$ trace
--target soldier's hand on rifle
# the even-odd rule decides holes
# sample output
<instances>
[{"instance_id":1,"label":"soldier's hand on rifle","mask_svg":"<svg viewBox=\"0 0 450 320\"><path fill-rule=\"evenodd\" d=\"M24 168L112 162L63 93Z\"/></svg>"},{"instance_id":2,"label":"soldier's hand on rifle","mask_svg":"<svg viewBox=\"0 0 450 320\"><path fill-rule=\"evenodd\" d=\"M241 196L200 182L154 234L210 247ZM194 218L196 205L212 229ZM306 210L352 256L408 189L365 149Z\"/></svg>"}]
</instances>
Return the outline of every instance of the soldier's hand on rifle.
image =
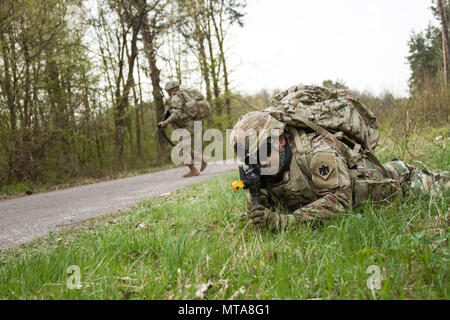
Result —
<instances>
[{"instance_id":1,"label":"soldier's hand on rifle","mask_svg":"<svg viewBox=\"0 0 450 320\"><path fill-rule=\"evenodd\" d=\"M265 189L261 189L262 194L258 197L259 203L260 204L265 207L267 208L270 207L270 204L267 197L267 192ZM247 193L246 195L247 203L247 208L249 212L253 207L252 201L252 197L250 193Z\"/></svg>"},{"instance_id":2,"label":"soldier's hand on rifle","mask_svg":"<svg viewBox=\"0 0 450 320\"><path fill-rule=\"evenodd\" d=\"M158 123L158 127L164 128L168 126L168 121L163 121Z\"/></svg>"},{"instance_id":3,"label":"soldier's hand on rifle","mask_svg":"<svg viewBox=\"0 0 450 320\"><path fill-rule=\"evenodd\" d=\"M259 205L252 208L249 214L249 217L254 225L258 227L263 226L267 226L270 230L274 231L278 230L280 221L279 216L279 214L261 205Z\"/></svg>"}]
</instances>

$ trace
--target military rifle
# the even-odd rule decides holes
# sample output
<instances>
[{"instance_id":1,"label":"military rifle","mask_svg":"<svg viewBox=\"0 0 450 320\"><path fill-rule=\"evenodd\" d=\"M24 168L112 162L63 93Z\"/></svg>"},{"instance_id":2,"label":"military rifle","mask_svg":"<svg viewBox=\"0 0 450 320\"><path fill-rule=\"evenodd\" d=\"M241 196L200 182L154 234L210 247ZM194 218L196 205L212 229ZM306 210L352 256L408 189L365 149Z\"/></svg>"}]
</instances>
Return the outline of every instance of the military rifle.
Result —
<instances>
[{"instance_id":1,"label":"military rifle","mask_svg":"<svg viewBox=\"0 0 450 320\"><path fill-rule=\"evenodd\" d=\"M258 163L256 155L247 154L246 158L248 161L248 168L244 170L243 166L239 166L239 172L241 181L244 185L244 189L249 189L250 194L252 198L252 203L254 207L260 205L259 198L261 195L261 172L260 167Z\"/></svg>"},{"instance_id":2,"label":"military rifle","mask_svg":"<svg viewBox=\"0 0 450 320\"><path fill-rule=\"evenodd\" d=\"M158 125L153 134L154 137L158 131L172 146L176 146L175 145L166 135L162 129L158 123ZM170 117L171 113L170 106L165 112L162 118L159 122L163 122L167 120Z\"/></svg>"}]
</instances>

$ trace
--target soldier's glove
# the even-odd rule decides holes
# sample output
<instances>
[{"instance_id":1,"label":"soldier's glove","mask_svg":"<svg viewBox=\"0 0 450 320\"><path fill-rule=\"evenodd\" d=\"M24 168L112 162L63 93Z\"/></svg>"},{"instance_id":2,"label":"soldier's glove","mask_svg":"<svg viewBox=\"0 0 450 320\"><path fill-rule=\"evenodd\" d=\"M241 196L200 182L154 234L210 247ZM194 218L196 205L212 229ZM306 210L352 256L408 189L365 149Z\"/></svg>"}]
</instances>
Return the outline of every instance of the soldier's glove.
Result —
<instances>
[{"instance_id":1,"label":"soldier's glove","mask_svg":"<svg viewBox=\"0 0 450 320\"><path fill-rule=\"evenodd\" d=\"M168 126L168 121L162 121L164 122L160 122L158 123L158 127L164 128Z\"/></svg>"},{"instance_id":2,"label":"soldier's glove","mask_svg":"<svg viewBox=\"0 0 450 320\"><path fill-rule=\"evenodd\" d=\"M280 218L279 214L261 205L259 205L252 208L249 214L249 217L254 225L258 227L265 226L269 228L270 230L275 231L279 230L280 222Z\"/></svg>"},{"instance_id":3,"label":"soldier's glove","mask_svg":"<svg viewBox=\"0 0 450 320\"><path fill-rule=\"evenodd\" d=\"M265 190L261 190L263 194L259 195L258 199L260 204L265 207L267 208L271 206L270 205L267 195L265 194L266 192ZM252 197L250 193L248 192L247 191L246 197L247 203L247 208L250 212L253 207L252 201Z\"/></svg>"}]
</instances>

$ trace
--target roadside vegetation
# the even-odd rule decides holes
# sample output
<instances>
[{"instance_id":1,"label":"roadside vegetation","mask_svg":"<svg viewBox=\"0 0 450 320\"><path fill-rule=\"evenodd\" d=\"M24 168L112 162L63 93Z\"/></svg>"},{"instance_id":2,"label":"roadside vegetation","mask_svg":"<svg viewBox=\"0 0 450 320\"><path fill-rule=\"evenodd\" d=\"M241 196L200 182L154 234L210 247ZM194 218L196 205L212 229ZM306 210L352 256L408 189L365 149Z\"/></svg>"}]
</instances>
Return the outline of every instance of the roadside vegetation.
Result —
<instances>
[{"instance_id":1,"label":"roadside vegetation","mask_svg":"<svg viewBox=\"0 0 450 320\"><path fill-rule=\"evenodd\" d=\"M161 165L161 166L117 172L111 171L109 175L106 175L95 178L96 177L89 177L81 178L83 177L64 179L64 183L42 184L33 184L19 183L11 185L6 185L0 188L0 200L3 200L28 195L53 191L70 188L78 186L96 183L106 181L125 178L143 174L147 174L176 167L178 166L174 164Z\"/></svg>"}]
</instances>

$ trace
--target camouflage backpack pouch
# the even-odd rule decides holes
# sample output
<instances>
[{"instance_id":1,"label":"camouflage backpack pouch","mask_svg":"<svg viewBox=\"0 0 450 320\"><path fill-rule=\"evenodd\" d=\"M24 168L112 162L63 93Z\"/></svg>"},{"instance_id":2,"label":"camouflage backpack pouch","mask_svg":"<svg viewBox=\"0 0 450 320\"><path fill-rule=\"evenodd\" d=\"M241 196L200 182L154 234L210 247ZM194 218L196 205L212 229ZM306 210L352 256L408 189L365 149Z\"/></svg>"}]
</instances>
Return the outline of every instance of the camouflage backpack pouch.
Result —
<instances>
[{"instance_id":1,"label":"camouflage backpack pouch","mask_svg":"<svg viewBox=\"0 0 450 320\"><path fill-rule=\"evenodd\" d=\"M199 91L194 89L189 90L182 90L182 94L185 101L185 111L190 118L197 121L203 120L207 118L211 113L211 108L209 103Z\"/></svg>"},{"instance_id":2,"label":"camouflage backpack pouch","mask_svg":"<svg viewBox=\"0 0 450 320\"><path fill-rule=\"evenodd\" d=\"M300 128L311 128L317 131L316 128L322 128L332 133L337 133L341 132L348 138L361 145L363 149L373 152L377 146L380 134L377 129L378 123L373 113L365 106L354 95L343 89L335 90L317 86L294 86L287 90L280 93L273 98L271 103L271 107L265 110L277 119L289 125Z\"/></svg>"}]
</instances>

